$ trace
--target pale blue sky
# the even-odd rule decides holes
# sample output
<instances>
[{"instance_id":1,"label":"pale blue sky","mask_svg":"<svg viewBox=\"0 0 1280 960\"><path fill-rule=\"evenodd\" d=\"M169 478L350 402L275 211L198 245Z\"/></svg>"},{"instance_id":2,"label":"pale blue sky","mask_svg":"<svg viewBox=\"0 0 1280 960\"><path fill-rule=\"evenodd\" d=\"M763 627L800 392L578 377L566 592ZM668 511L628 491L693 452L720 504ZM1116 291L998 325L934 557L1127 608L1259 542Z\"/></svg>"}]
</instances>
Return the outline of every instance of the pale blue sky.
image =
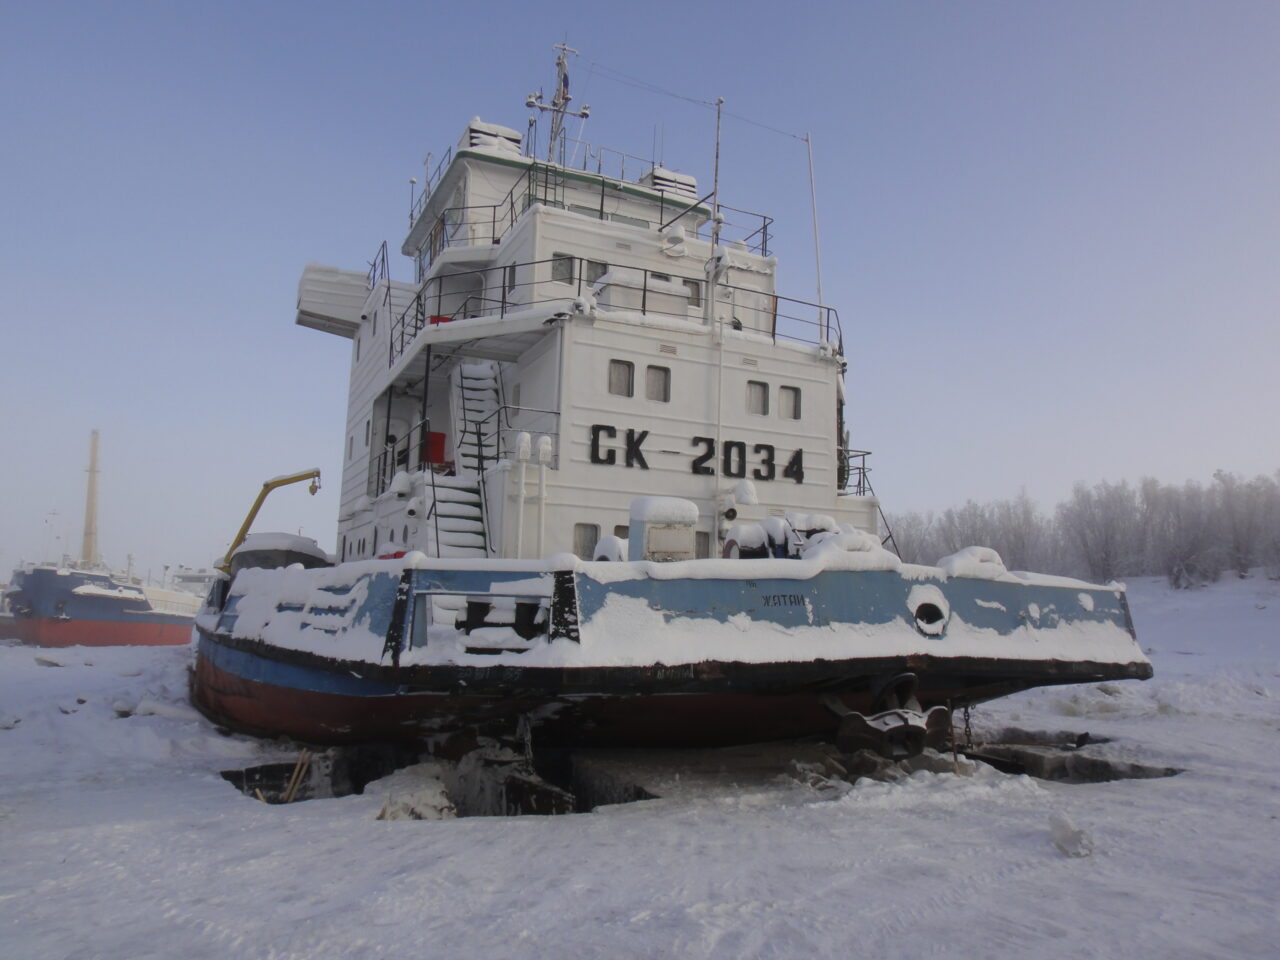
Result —
<instances>
[{"instance_id":1,"label":"pale blue sky","mask_svg":"<svg viewBox=\"0 0 1280 960\"><path fill-rule=\"evenodd\" d=\"M52 531L78 545L89 428L102 429L101 550L115 564L133 551L140 569L207 562L231 536L264 478L318 464L326 487L314 501L297 488L275 494L262 528L298 529L333 547L349 343L292 325L297 276L308 260L361 269L385 238L397 249L405 227L408 186L427 152L447 149L472 115L522 128L526 92L552 84L552 43L564 39L583 52L571 68L576 99L594 107L586 138L643 155L660 140L667 164L711 182L712 115L701 107L609 80L593 63L694 98L725 97L728 112L814 138L827 302L840 310L849 359L853 443L873 451L874 486L891 513L1028 494L1050 507L1078 480L1207 480L1217 468L1253 475L1280 469L1275 370L1280 344L1280 4L1269 2L895 2L694 4L198 3L8 3L0 12L0 180L4 195L0 264L0 567L46 550L47 511L60 512ZM775 217L784 295L813 298L813 262L803 144L730 117L723 132L723 201Z\"/></svg>"}]
</instances>

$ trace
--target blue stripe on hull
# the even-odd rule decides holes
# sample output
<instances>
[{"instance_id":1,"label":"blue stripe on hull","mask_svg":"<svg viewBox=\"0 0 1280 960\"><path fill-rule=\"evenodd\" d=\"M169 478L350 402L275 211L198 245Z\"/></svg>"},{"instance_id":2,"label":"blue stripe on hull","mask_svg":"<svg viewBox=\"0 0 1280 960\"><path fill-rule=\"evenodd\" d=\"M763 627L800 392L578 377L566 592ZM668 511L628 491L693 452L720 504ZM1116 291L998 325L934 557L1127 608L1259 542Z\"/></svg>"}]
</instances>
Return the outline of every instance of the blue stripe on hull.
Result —
<instances>
[{"instance_id":1,"label":"blue stripe on hull","mask_svg":"<svg viewBox=\"0 0 1280 960\"><path fill-rule=\"evenodd\" d=\"M348 696L370 697L395 695L400 688L395 685L357 677L348 672L338 672L282 662L261 657L252 653L223 645L201 631L198 647L198 655L203 657L220 670L254 682L288 689Z\"/></svg>"},{"instance_id":2,"label":"blue stripe on hull","mask_svg":"<svg viewBox=\"0 0 1280 960\"><path fill-rule=\"evenodd\" d=\"M965 578L912 580L895 571L823 571L808 579L751 579L748 561L742 561L743 576L733 579L641 579L601 582L582 572L576 578L580 618L584 623L600 610L611 595L639 598L669 619L682 617L707 618L724 623L738 614L786 628L837 625L878 625L915 618L908 601L917 585L937 587L955 615L972 628L994 630L1005 636L1026 625L1050 629L1064 622L1112 623L1128 631L1129 619L1123 593L1101 587L1071 587Z\"/></svg>"}]
</instances>

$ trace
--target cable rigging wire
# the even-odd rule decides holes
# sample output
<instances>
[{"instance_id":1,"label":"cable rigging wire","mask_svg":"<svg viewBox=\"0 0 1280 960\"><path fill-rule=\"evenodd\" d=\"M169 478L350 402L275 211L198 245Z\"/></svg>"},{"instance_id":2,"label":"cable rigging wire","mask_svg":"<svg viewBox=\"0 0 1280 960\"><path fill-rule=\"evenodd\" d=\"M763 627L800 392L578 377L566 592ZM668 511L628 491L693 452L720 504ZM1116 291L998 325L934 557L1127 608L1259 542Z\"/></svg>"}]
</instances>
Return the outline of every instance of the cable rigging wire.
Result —
<instances>
[{"instance_id":1,"label":"cable rigging wire","mask_svg":"<svg viewBox=\"0 0 1280 960\"><path fill-rule=\"evenodd\" d=\"M715 100L706 100L674 92L647 81L629 76L596 61L589 61L590 71L614 82L687 102L713 110L718 106ZM808 140L808 135L799 135L726 110L724 115L783 136L804 142Z\"/></svg>"}]
</instances>

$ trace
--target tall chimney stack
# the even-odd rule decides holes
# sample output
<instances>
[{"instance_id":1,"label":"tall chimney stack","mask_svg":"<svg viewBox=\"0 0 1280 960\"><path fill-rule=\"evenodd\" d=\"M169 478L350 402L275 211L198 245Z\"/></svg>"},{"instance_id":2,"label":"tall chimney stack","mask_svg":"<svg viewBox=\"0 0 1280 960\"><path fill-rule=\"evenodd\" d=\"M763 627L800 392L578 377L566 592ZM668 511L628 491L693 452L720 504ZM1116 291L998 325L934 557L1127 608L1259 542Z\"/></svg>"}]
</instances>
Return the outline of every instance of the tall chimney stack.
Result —
<instances>
[{"instance_id":1,"label":"tall chimney stack","mask_svg":"<svg viewBox=\"0 0 1280 960\"><path fill-rule=\"evenodd\" d=\"M97 564L98 558L97 527L97 494L99 431L93 428L90 439L90 455L83 536L81 554L81 565L91 567Z\"/></svg>"}]
</instances>

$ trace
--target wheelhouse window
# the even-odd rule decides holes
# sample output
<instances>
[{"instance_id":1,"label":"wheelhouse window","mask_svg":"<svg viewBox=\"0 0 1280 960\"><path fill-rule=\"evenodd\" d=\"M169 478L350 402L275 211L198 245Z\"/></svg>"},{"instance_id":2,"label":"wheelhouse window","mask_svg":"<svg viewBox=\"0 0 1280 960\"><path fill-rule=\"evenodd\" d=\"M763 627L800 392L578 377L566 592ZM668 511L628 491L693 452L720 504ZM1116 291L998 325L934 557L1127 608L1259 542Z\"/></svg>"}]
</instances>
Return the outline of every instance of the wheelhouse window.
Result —
<instances>
[{"instance_id":1,"label":"wheelhouse window","mask_svg":"<svg viewBox=\"0 0 1280 960\"><path fill-rule=\"evenodd\" d=\"M651 365L646 368L646 399L661 402L670 402L671 394L671 376L670 369L662 366L655 366Z\"/></svg>"},{"instance_id":2,"label":"wheelhouse window","mask_svg":"<svg viewBox=\"0 0 1280 960\"><path fill-rule=\"evenodd\" d=\"M798 387L781 386L779 390L779 414L782 419L801 420L801 391Z\"/></svg>"},{"instance_id":3,"label":"wheelhouse window","mask_svg":"<svg viewBox=\"0 0 1280 960\"><path fill-rule=\"evenodd\" d=\"M573 548L575 555L581 559L589 560L593 558L594 549L600 538L600 528L598 524L578 523L574 527L574 533Z\"/></svg>"},{"instance_id":4,"label":"wheelhouse window","mask_svg":"<svg viewBox=\"0 0 1280 960\"><path fill-rule=\"evenodd\" d=\"M574 258L564 253L553 253L551 267L551 280L558 282L572 283L574 279Z\"/></svg>"},{"instance_id":5,"label":"wheelhouse window","mask_svg":"<svg viewBox=\"0 0 1280 960\"><path fill-rule=\"evenodd\" d=\"M769 395L768 384L760 381L747 381L747 411L751 414L763 416L767 416L769 412Z\"/></svg>"},{"instance_id":6,"label":"wheelhouse window","mask_svg":"<svg viewBox=\"0 0 1280 960\"><path fill-rule=\"evenodd\" d=\"M515 290L517 278L517 270L516 265L512 264L504 267L503 273L504 275L504 287L507 295L511 295Z\"/></svg>"},{"instance_id":7,"label":"wheelhouse window","mask_svg":"<svg viewBox=\"0 0 1280 960\"><path fill-rule=\"evenodd\" d=\"M702 306L701 282L691 279L682 279L681 281L688 291L688 306L696 308Z\"/></svg>"},{"instance_id":8,"label":"wheelhouse window","mask_svg":"<svg viewBox=\"0 0 1280 960\"><path fill-rule=\"evenodd\" d=\"M607 215L610 221L648 229L651 223L647 220L615 213Z\"/></svg>"},{"instance_id":9,"label":"wheelhouse window","mask_svg":"<svg viewBox=\"0 0 1280 960\"><path fill-rule=\"evenodd\" d=\"M584 278L587 284L593 284L606 274L609 269L609 265L604 262L588 260L584 262Z\"/></svg>"},{"instance_id":10,"label":"wheelhouse window","mask_svg":"<svg viewBox=\"0 0 1280 960\"><path fill-rule=\"evenodd\" d=\"M608 392L613 395L628 397L634 396L634 364L630 362L616 359L609 362L608 381Z\"/></svg>"}]
</instances>

